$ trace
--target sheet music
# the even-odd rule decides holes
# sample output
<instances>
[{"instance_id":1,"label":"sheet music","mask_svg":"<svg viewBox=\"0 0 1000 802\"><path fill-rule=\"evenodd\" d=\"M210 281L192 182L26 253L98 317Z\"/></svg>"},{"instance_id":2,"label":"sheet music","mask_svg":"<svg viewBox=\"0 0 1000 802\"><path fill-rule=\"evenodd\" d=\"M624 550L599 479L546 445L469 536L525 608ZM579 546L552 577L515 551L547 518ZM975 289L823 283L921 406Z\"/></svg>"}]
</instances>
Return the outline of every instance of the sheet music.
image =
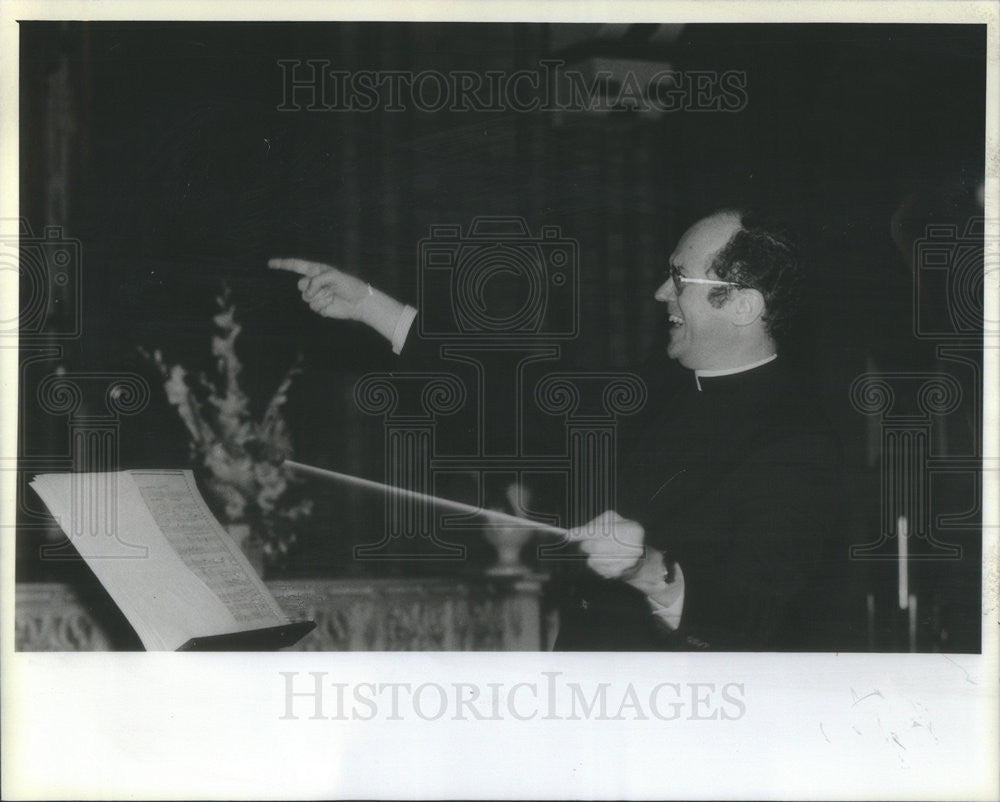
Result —
<instances>
[{"instance_id":1,"label":"sheet music","mask_svg":"<svg viewBox=\"0 0 1000 802\"><path fill-rule=\"evenodd\" d=\"M130 471L131 476L153 518L173 548L194 574L212 589L242 627L278 625L288 620L242 553L211 513L198 492L191 471Z\"/></svg>"},{"instance_id":2,"label":"sheet music","mask_svg":"<svg viewBox=\"0 0 1000 802\"><path fill-rule=\"evenodd\" d=\"M189 472L168 470L81 474L48 474L36 477L32 484L73 544L129 620L147 650L176 649L190 638L224 634L248 629L280 625L289 622L245 558L208 510Z\"/></svg>"}]
</instances>

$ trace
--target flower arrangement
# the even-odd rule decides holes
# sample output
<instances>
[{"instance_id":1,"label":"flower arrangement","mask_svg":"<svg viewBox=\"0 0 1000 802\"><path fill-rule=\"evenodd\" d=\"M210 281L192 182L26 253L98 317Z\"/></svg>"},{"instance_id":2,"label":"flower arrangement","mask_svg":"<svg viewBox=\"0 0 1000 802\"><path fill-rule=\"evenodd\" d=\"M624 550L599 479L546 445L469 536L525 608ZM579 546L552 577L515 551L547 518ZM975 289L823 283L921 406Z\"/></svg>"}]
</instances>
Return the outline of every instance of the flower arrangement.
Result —
<instances>
[{"instance_id":1,"label":"flower arrangement","mask_svg":"<svg viewBox=\"0 0 1000 802\"><path fill-rule=\"evenodd\" d=\"M236 318L236 310L227 288L216 298L219 310L212 319L218 332L212 337L211 351L217 369L215 378L199 373L194 384L182 364L168 365L159 350L150 353L139 349L160 371L168 401L175 407L189 434L191 458L199 463L201 478L210 496L209 502L233 532L245 523L262 548L265 565L274 567L282 562L296 538L295 524L312 513L312 500L295 492L297 484L281 466L282 461L293 454L292 442L282 410L294 377L301 372L301 354L284 376L258 421L252 417L250 400L240 386L241 362L236 352L236 342L242 329ZM256 544L240 543L246 552Z\"/></svg>"}]
</instances>

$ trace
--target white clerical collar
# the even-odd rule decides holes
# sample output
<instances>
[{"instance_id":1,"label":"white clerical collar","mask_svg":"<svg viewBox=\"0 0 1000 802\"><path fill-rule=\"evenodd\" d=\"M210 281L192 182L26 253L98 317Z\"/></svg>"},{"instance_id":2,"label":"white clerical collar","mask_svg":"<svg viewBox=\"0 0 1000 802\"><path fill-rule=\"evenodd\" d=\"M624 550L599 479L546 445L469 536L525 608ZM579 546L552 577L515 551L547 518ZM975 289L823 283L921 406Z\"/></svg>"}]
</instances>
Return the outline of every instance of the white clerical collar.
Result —
<instances>
[{"instance_id":1,"label":"white clerical collar","mask_svg":"<svg viewBox=\"0 0 1000 802\"><path fill-rule=\"evenodd\" d=\"M702 389L700 379L703 377L716 377L742 373L762 366L776 359L778 354L776 353L765 358L746 365L734 368L706 370L704 369L698 369L694 371L697 387L700 392Z\"/></svg>"}]
</instances>

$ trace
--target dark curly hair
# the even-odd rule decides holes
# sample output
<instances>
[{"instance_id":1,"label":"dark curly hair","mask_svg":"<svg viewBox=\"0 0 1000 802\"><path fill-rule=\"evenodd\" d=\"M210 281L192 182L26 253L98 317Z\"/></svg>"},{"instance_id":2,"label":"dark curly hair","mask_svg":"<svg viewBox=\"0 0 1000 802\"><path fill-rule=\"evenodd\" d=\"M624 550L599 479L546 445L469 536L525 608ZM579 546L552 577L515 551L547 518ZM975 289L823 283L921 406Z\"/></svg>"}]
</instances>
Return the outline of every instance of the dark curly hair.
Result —
<instances>
[{"instance_id":1,"label":"dark curly hair","mask_svg":"<svg viewBox=\"0 0 1000 802\"><path fill-rule=\"evenodd\" d=\"M764 322L770 335L778 342L785 340L793 326L800 302L803 274L798 248L787 231L776 222L757 211L742 209L723 209L716 213L734 215L739 219L741 227L720 250L713 259L711 270L722 280L734 282L738 287L755 289L761 293L765 302ZM716 287L709 295L710 302L720 307L730 297L733 287Z\"/></svg>"}]
</instances>

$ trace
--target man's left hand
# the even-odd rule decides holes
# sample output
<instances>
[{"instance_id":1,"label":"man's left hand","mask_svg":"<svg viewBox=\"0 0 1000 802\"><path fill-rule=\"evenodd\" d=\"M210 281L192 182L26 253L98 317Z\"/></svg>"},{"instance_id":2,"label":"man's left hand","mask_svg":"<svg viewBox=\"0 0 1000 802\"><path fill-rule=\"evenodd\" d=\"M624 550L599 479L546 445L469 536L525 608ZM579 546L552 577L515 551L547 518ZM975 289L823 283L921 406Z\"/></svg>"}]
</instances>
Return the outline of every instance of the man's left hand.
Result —
<instances>
[{"instance_id":1,"label":"man's left hand","mask_svg":"<svg viewBox=\"0 0 1000 802\"><path fill-rule=\"evenodd\" d=\"M626 579L632 576L641 565L645 552L644 542L645 534L643 527L638 523L624 518L613 511L607 511L582 526L569 530L571 540L577 543L587 556L588 567L606 579Z\"/></svg>"}]
</instances>

